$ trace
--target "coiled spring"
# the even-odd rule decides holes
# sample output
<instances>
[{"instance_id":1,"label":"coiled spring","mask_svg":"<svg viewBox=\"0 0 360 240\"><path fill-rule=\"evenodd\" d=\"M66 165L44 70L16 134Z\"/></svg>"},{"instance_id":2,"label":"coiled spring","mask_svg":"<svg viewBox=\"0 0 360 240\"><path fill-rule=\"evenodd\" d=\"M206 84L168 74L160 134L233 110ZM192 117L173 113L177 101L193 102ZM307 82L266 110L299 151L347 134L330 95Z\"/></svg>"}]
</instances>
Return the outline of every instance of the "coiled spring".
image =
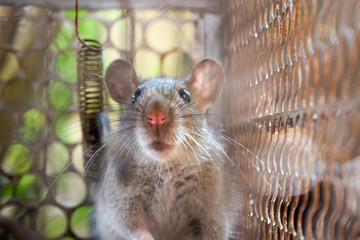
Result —
<instances>
[{"instance_id":1,"label":"coiled spring","mask_svg":"<svg viewBox=\"0 0 360 240\"><path fill-rule=\"evenodd\" d=\"M100 145L100 136L99 115L103 108L103 88L102 75L103 71L102 58L102 48L100 43L94 40L83 40L87 45L82 44L77 51L77 75L80 115L83 137L84 162L85 168L86 178L91 181L96 180L98 175L97 173L99 164L97 151Z\"/></svg>"}]
</instances>

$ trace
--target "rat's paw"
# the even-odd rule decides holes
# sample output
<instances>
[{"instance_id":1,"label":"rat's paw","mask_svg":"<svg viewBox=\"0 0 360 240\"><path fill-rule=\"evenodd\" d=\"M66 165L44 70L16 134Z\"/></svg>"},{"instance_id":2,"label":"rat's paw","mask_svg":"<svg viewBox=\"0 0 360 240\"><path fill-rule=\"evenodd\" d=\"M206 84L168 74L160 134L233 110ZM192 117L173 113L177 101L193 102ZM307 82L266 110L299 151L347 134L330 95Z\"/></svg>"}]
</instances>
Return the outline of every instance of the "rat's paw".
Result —
<instances>
[{"instance_id":1,"label":"rat's paw","mask_svg":"<svg viewBox=\"0 0 360 240\"><path fill-rule=\"evenodd\" d=\"M229 239L229 236L224 232L220 230L220 231L213 232L209 231L205 231L201 234L200 239L201 240L224 240Z\"/></svg>"},{"instance_id":2,"label":"rat's paw","mask_svg":"<svg viewBox=\"0 0 360 240\"><path fill-rule=\"evenodd\" d=\"M137 229L139 230L135 230L132 235L132 239L135 240L155 240L154 238L148 230L142 229Z\"/></svg>"}]
</instances>

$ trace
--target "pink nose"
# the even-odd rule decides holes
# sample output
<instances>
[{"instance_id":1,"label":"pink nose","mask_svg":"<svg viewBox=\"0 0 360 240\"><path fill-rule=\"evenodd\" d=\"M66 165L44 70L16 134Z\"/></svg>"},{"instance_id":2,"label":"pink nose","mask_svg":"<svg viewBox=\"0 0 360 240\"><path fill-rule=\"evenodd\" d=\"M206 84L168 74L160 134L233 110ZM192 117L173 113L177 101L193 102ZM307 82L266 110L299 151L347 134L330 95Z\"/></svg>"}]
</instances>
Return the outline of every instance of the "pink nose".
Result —
<instances>
[{"instance_id":1,"label":"pink nose","mask_svg":"<svg viewBox=\"0 0 360 240\"><path fill-rule=\"evenodd\" d=\"M167 117L165 112L161 111L157 111L155 112L151 112L147 114L146 118L149 124L154 125L154 126L159 125L159 126L165 124L167 121Z\"/></svg>"}]
</instances>

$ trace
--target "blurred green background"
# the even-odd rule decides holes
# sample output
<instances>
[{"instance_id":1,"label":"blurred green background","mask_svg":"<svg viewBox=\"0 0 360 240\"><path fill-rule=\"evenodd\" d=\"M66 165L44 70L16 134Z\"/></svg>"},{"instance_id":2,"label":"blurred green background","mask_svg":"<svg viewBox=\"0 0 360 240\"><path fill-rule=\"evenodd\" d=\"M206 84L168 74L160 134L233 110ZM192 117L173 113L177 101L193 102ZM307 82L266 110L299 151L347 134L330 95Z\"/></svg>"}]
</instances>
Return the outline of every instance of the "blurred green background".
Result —
<instances>
[{"instance_id":1,"label":"blurred green background","mask_svg":"<svg viewBox=\"0 0 360 240\"><path fill-rule=\"evenodd\" d=\"M74 10L55 11L29 6L17 9L0 5L0 19L6 19L16 13L19 17L15 25L5 21L0 26L0 164L0 214L18 221L49 239L91 239L91 208L86 184L81 175L84 167L82 160L83 151L81 144L82 138L78 110L78 98L76 88L76 49L78 45L74 32ZM114 9L110 10L89 11L79 10L79 33L82 38L97 40L103 44L103 62L104 70L116 58L122 57L132 60L137 73L143 79L158 76L185 77L190 74L193 63L200 57L195 55L197 47L196 22L194 14L188 11L168 11L146 10L130 11ZM116 103L106 97L106 104L113 109L119 109ZM7 39L3 34L12 30L12 38Z\"/></svg>"}]
</instances>

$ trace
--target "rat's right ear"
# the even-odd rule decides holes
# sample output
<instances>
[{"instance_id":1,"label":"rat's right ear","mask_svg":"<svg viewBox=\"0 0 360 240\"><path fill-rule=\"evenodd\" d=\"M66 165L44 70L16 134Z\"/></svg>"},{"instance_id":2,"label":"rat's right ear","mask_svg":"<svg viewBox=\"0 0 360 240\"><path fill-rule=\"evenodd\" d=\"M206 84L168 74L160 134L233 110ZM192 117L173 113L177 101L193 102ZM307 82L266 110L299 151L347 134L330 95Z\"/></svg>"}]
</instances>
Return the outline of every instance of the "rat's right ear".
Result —
<instances>
[{"instance_id":1,"label":"rat's right ear","mask_svg":"<svg viewBox=\"0 0 360 240\"><path fill-rule=\"evenodd\" d=\"M120 58L113 61L107 69L105 77L105 84L108 92L112 98L114 100L120 103L125 104L131 102L131 96L137 87L139 83L136 73L131 63L124 59Z\"/></svg>"},{"instance_id":2,"label":"rat's right ear","mask_svg":"<svg viewBox=\"0 0 360 240\"><path fill-rule=\"evenodd\" d=\"M216 61L210 58L206 58L196 65L190 78L186 83L190 88L191 91L195 96L199 106L202 111L203 112L217 100L221 92L224 83L225 77L224 71L221 65Z\"/></svg>"}]
</instances>

